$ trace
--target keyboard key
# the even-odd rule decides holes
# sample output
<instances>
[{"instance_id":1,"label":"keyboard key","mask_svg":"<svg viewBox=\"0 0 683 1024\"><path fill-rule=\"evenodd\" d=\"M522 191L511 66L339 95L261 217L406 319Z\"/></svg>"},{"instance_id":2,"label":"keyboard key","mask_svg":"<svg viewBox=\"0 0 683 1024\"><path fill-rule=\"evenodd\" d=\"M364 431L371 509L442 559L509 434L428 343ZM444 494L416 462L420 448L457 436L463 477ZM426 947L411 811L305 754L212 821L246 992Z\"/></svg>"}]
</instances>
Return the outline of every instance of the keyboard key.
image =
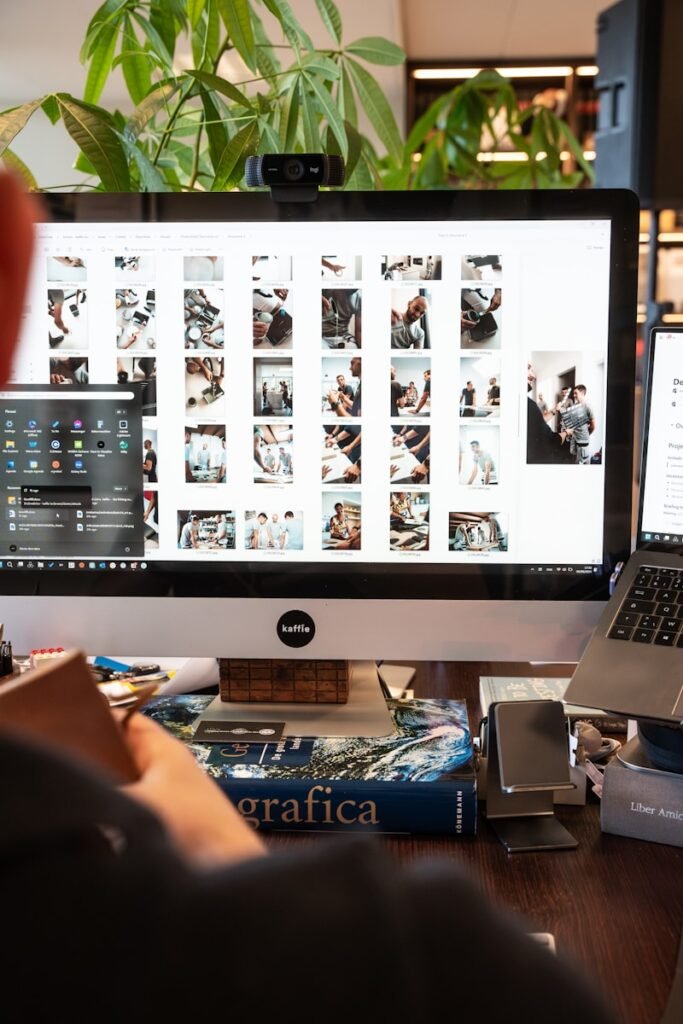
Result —
<instances>
[{"instance_id":1,"label":"keyboard key","mask_svg":"<svg viewBox=\"0 0 683 1024\"><path fill-rule=\"evenodd\" d=\"M641 628L650 629L656 629L660 627L661 619L659 616L643 616L639 624Z\"/></svg>"},{"instance_id":2,"label":"keyboard key","mask_svg":"<svg viewBox=\"0 0 683 1024\"><path fill-rule=\"evenodd\" d=\"M656 599L656 592L655 588L637 587L632 587L628 594L628 598L649 601ZM662 600L667 600L663 598Z\"/></svg>"},{"instance_id":3,"label":"keyboard key","mask_svg":"<svg viewBox=\"0 0 683 1024\"><path fill-rule=\"evenodd\" d=\"M665 576L669 577L674 576L678 574L678 570L672 568L666 567L659 567L657 571L659 576Z\"/></svg>"},{"instance_id":4,"label":"keyboard key","mask_svg":"<svg viewBox=\"0 0 683 1024\"><path fill-rule=\"evenodd\" d=\"M643 573L656 575L658 572L658 568L651 566L641 566L641 572Z\"/></svg>"},{"instance_id":5,"label":"keyboard key","mask_svg":"<svg viewBox=\"0 0 683 1024\"><path fill-rule=\"evenodd\" d=\"M673 646L675 642L676 634L672 632L658 631L654 638L654 643L663 646Z\"/></svg>"},{"instance_id":6,"label":"keyboard key","mask_svg":"<svg viewBox=\"0 0 683 1024\"><path fill-rule=\"evenodd\" d=\"M662 590L657 590L655 599L659 602L674 603L676 602L678 595L676 591L661 589Z\"/></svg>"},{"instance_id":7,"label":"keyboard key","mask_svg":"<svg viewBox=\"0 0 683 1024\"><path fill-rule=\"evenodd\" d=\"M666 617L677 617L681 609L681 606L671 603L659 603L656 607L656 614Z\"/></svg>"},{"instance_id":8,"label":"keyboard key","mask_svg":"<svg viewBox=\"0 0 683 1024\"><path fill-rule=\"evenodd\" d=\"M637 575L634 581L634 585L640 587L647 587L652 585L652 577L649 573L642 572L638 575Z\"/></svg>"},{"instance_id":9,"label":"keyboard key","mask_svg":"<svg viewBox=\"0 0 683 1024\"><path fill-rule=\"evenodd\" d=\"M678 591L677 596L677 601L679 604L683 604L683 591Z\"/></svg>"},{"instance_id":10,"label":"keyboard key","mask_svg":"<svg viewBox=\"0 0 683 1024\"><path fill-rule=\"evenodd\" d=\"M632 612L639 614L653 614L655 611L656 605L654 601L631 600L627 598L622 604L621 611Z\"/></svg>"},{"instance_id":11,"label":"keyboard key","mask_svg":"<svg viewBox=\"0 0 683 1024\"><path fill-rule=\"evenodd\" d=\"M676 591L680 591L683 587L683 577L679 578L676 578L672 580L670 585L672 589Z\"/></svg>"},{"instance_id":12,"label":"keyboard key","mask_svg":"<svg viewBox=\"0 0 683 1024\"><path fill-rule=\"evenodd\" d=\"M638 628L634 631L632 639L636 642L643 643L650 643L655 634L655 630L651 630Z\"/></svg>"},{"instance_id":13,"label":"keyboard key","mask_svg":"<svg viewBox=\"0 0 683 1024\"><path fill-rule=\"evenodd\" d=\"M620 625L614 625L608 633L608 638L624 640L630 640L634 629Z\"/></svg>"},{"instance_id":14,"label":"keyboard key","mask_svg":"<svg viewBox=\"0 0 683 1024\"><path fill-rule=\"evenodd\" d=\"M681 628L682 620L673 618L662 619L660 628L665 631L676 633Z\"/></svg>"},{"instance_id":15,"label":"keyboard key","mask_svg":"<svg viewBox=\"0 0 683 1024\"><path fill-rule=\"evenodd\" d=\"M662 588L671 587L671 579L660 575L655 575L651 581L651 586L657 588Z\"/></svg>"},{"instance_id":16,"label":"keyboard key","mask_svg":"<svg viewBox=\"0 0 683 1024\"><path fill-rule=\"evenodd\" d=\"M625 612L620 612L615 619L615 624L618 625L628 627L635 627L638 623L639 617L637 614ZM659 623L659 619L656 619L656 625L650 628L655 628Z\"/></svg>"}]
</instances>

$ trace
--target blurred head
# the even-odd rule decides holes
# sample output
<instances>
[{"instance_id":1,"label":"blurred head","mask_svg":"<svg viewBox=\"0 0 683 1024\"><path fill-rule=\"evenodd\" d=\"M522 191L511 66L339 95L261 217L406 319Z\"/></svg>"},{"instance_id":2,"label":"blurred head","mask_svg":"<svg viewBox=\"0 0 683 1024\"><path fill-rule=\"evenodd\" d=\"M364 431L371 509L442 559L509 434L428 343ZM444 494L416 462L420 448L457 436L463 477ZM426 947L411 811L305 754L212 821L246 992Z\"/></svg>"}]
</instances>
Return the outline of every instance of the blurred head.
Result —
<instances>
[{"instance_id":1,"label":"blurred head","mask_svg":"<svg viewBox=\"0 0 683 1024\"><path fill-rule=\"evenodd\" d=\"M3 242L0 246L0 308L2 312L0 319L0 384L8 379L14 350L18 337L19 327L33 244L33 224L39 209L36 200L25 194L17 180L3 171L0 175L0 238Z\"/></svg>"}]
</instances>

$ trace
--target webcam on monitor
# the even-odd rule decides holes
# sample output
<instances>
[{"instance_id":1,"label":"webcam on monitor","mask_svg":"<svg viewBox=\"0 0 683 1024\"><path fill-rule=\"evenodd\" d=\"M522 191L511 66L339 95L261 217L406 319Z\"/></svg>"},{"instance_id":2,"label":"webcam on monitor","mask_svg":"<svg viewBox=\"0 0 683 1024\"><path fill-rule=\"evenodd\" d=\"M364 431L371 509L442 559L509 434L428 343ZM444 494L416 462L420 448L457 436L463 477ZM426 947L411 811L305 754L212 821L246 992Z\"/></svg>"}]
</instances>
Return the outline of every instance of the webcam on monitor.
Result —
<instances>
[{"instance_id":1,"label":"webcam on monitor","mask_svg":"<svg viewBox=\"0 0 683 1024\"><path fill-rule=\"evenodd\" d=\"M267 154L262 156L251 156L247 158L245 169L245 182L248 187L270 187L272 197L275 201L298 202L310 202L317 198L318 190L320 186L334 187L343 186L345 177L344 158L335 155L315 154Z\"/></svg>"}]
</instances>

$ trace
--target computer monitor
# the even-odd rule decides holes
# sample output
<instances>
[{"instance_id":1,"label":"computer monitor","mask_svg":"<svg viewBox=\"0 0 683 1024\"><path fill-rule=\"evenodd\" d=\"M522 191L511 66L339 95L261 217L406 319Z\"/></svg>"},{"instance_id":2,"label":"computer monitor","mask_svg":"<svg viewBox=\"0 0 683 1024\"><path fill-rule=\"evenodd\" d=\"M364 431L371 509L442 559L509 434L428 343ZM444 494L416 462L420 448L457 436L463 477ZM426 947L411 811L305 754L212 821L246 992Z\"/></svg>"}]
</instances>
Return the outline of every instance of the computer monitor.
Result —
<instances>
[{"instance_id":1,"label":"computer monitor","mask_svg":"<svg viewBox=\"0 0 683 1024\"><path fill-rule=\"evenodd\" d=\"M613 566L630 548L637 202L630 192L539 192L325 193L312 203L274 203L268 194L61 195L47 197L51 219L38 225L31 281L11 386L2 391L3 514L0 518L0 618L16 650L74 644L94 653L323 658L573 659L579 656L605 600Z\"/></svg>"}]
</instances>

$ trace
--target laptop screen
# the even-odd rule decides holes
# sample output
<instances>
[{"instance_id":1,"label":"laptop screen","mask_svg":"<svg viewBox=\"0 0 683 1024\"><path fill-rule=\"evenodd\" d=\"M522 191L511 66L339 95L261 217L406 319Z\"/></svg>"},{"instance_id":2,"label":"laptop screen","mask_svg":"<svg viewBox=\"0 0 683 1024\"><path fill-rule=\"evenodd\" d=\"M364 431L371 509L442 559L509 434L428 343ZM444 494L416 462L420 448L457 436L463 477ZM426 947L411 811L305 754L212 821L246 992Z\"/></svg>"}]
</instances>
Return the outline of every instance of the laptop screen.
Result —
<instances>
[{"instance_id":1,"label":"laptop screen","mask_svg":"<svg viewBox=\"0 0 683 1024\"><path fill-rule=\"evenodd\" d=\"M641 500L638 544L657 544L673 548L683 543L683 329L655 329L652 333L644 428L641 479Z\"/></svg>"}]
</instances>

